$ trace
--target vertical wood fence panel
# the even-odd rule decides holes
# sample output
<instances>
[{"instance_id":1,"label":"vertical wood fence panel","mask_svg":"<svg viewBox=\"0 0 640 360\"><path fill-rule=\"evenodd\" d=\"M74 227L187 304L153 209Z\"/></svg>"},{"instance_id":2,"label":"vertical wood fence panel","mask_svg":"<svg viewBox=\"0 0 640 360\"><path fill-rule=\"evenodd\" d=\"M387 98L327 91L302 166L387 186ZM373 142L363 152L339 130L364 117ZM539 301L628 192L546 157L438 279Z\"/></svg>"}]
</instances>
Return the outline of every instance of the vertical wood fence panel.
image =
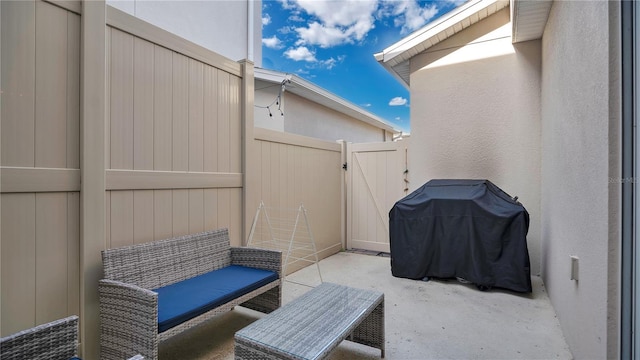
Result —
<instances>
[{"instance_id":1,"label":"vertical wood fence panel","mask_svg":"<svg viewBox=\"0 0 640 360\"><path fill-rule=\"evenodd\" d=\"M1 280L0 336L6 335L71 314L83 314L81 341L91 359L97 352L97 304L92 289L99 265L99 249L146 242L219 227L229 227L234 245L241 245L243 207L242 186L242 66L112 8L106 7L107 21L104 53L106 57L104 105L104 170L86 174L104 189L104 214L101 221L105 227L83 247L83 243L91 230L81 229L82 208L80 192L81 154L81 56L87 57L90 50L82 51L82 29L93 29L81 21L81 3L55 4L37 1L4 1L0 3L2 107L1 112L1 192ZM85 290L81 292L80 283L84 272ZM103 173L104 185L95 179ZM94 186L92 196L101 196ZM83 119L93 125L97 119Z\"/></svg>"},{"instance_id":2,"label":"vertical wood fence panel","mask_svg":"<svg viewBox=\"0 0 640 360\"><path fill-rule=\"evenodd\" d=\"M80 296L79 176L80 158L80 16L72 11L41 1L2 1L1 5L1 85L2 93L1 140L2 144L0 201L1 213L1 283L0 336L4 336L36 325L79 312Z\"/></svg>"},{"instance_id":3,"label":"vertical wood fence panel","mask_svg":"<svg viewBox=\"0 0 640 360\"><path fill-rule=\"evenodd\" d=\"M317 140L301 136L255 128L255 137L260 151L249 155L257 157L256 163L260 165L255 175L260 179L260 186L255 198L249 199L248 206L253 206L253 216L261 200L268 207L297 209L302 203L307 210L309 222L320 259L336 253L342 249L341 222L341 188L343 179L341 159L341 144ZM252 217L246 221L254 221Z\"/></svg>"},{"instance_id":4,"label":"vertical wood fence panel","mask_svg":"<svg viewBox=\"0 0 640 360\"><path fill-rule=\"evenodd\" d=\"M35 2L2 1L1 21L2 51L2 127L1 137L2 155L2 166L34 167L35 143L34 139L35 123L35 64L36 58L35 53L36 47Z\"/></svg>"},{"instance_id":5,"label":"vertical wood fence panel","mask_svg":"<svg viewBox=\"0 0 640 360\"><path fill-rule=\"evenodd\" d=\"M111 156L111 166L107 173L107 193L110 218L108 246L137 243L202 231L216 227L230 227L232 239L239 243L242 218L241 208L242 198L234 195L242 186L241 181L220 186L215 184L217 175L239 174L241 170L241 140L240 65L234 74L215 66L217 60L197 57L191 57L171 35L122 13L113 10L114 20L110 22L110 42L108 70L111 99L109 152ZM204 173L211 181L194 185L191 179ZM142 170L148 182L142 184L133 180ZM124 173L129 175L115 185L112 175L118 176ZM153 182L156 177L161 178L159 185Z\"/></svg>"}]
</instances>

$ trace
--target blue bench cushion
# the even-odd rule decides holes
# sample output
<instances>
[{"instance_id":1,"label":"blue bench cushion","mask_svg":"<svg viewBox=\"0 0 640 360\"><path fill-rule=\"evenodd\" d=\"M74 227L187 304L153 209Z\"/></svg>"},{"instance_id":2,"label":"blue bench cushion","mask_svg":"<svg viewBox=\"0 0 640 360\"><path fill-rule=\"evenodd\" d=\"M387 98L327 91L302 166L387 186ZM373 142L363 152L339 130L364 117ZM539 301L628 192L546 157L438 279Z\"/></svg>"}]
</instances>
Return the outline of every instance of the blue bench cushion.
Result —
<instances>
[{"instance_id":1,"label":"blue bench cushion","mask_svg":"<svg viewBox=\"0 0 640 360\"><path fill-rule=\"evenodd\" d=\"M160 288L154 290L158 295L158 332L162 332L226 303L231 300L248 293L278 279L277 272L252 268L236 265L232 265Z\"/></svg>"}]
</instances>

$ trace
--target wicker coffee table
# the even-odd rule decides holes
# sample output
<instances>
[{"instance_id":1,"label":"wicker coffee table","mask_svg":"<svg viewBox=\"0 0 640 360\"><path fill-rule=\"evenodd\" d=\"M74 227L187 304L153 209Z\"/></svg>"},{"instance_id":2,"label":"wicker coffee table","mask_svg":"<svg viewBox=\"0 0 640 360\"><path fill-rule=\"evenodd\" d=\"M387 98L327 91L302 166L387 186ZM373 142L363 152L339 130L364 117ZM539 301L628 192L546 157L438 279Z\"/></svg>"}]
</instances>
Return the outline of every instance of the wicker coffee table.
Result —
<instances>
[{"instance_id":1,"label":"wicker coffee table","mask_svg":"<svg viewBox=\"0 0 640 360\"><path fill-rule=\"evenodd\" d=\"M364 344L381 350L381 356L384 357L384 294L376 291L358 289L330 283L323 283L291 302L235 333L235 359L324 359L345 339Z\"/></svg>"}]
</instances>

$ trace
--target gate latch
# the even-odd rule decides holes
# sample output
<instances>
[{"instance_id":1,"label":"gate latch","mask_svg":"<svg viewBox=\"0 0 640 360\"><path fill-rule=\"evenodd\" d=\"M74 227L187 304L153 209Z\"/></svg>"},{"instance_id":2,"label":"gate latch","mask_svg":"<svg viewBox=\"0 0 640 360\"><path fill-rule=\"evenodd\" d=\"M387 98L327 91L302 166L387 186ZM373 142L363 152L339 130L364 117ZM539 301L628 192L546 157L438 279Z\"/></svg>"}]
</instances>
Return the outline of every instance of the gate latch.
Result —
<instances>
[{"instance_id":1,"label":"gate latch","mask_svg":"<svg viewBox=\"0 0 640 360\"><path fill-rule=\"evenodd\" d=\"M342 167L345 171L346 171L348 167L347 162L345 162Z\"/></svg>"}]
</instances>

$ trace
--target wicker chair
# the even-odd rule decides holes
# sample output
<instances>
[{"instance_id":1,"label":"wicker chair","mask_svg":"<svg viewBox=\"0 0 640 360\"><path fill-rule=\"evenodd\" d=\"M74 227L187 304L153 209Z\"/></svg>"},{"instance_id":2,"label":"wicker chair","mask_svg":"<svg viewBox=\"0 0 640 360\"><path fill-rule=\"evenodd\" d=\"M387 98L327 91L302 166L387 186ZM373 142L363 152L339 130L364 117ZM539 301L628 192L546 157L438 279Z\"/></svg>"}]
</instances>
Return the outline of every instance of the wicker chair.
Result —
<instances>
[{"instance_id":1,"label":"wicker chair","mask_svg":"<svg viewBox=\"0 0 640 360\"><path fill-rule=\"evenodd\" d=\"M77 355L78 341L78 317L74 315L69 317L38 326L4 337L0 339L0 358L3 360L23 360L27 359L32 360L67 360Z\"/></svg>"},{"instance_id":2,"label":"wicker chair","mask_svg":"<svg viewBox=\"0 0 640 360\"><path fill-rule=\"evenodd\" d=\"M25 330L19 332L0 339L0 359L5 360L65 360L76 359L81 360L77 357L78 339L78 316L74 315L69 317L57 320ZM145 360L139 353L127 360Z\"/></svg>"}]
</instances>

